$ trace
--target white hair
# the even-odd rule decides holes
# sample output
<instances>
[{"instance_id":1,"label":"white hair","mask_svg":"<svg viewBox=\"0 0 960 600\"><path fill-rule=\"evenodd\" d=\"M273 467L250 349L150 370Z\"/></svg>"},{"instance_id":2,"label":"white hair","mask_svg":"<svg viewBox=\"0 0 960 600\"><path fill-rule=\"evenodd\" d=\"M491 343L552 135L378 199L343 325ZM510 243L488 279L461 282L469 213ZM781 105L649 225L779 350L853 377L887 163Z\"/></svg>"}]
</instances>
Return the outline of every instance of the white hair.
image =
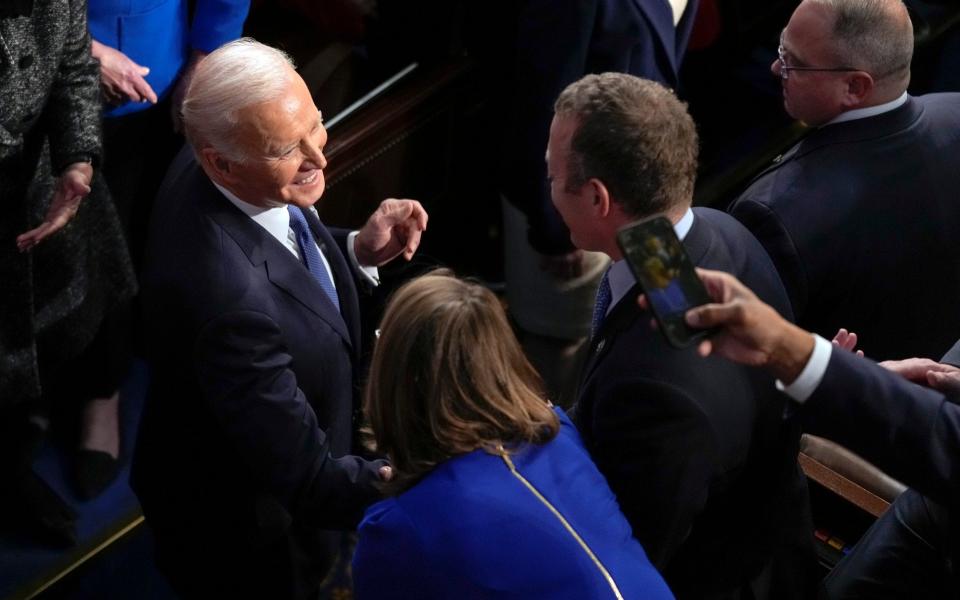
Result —
<instances>
[{"instance_id":1,"label":"white hair","mask_svg":"<svg viewBox=\"0 0 960 600\"><path fill-rule=\"evenodd\" d=\"M834 19L832 33L838 58L866 71L876 79L881 79L895 75L902 81L904 89L909 80L910 66L914 47L913 28L906 8L901 0L808 0L809 2L831 9Z\"/></svg>"},{"instance_id":2,"label":"white hair","mask_svg":"<svg viewBox=\"0 0 960 600\"><path fill-rule=\"evenodd\" d=\"M213 147L231 160L241 161L245 158L233 142L234 130L238 122L238 112L245 107L273 100L282 94L289 82L289 73L295 63L283 52L249 38L241 38L220 47L201 60L194 73L181 108L185 133L195 152L207 146Z\"/></svg>"}]
</instances>

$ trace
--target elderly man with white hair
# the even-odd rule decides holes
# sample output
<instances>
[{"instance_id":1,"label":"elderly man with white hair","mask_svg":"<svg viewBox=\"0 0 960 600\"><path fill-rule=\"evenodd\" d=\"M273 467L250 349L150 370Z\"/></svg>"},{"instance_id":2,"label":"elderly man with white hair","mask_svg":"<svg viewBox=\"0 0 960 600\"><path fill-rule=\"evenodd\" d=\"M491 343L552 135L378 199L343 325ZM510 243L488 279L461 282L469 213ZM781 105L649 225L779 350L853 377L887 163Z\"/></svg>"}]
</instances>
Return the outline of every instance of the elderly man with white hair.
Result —
<instances>
[{"instance_id":1,"label":"elderly man with white hair","mask_svg":"<svg viewBox=\"0 0 960 600\"><path fill-rule=\"evenodd\" d=\"M132 480L156 539L157 563L183 597L313 598L337 556L341 536L331 531L354 528L367 505L379 497L377 483L390 475L385 463L351 455L361 350L357 280L376 285L376 268L401 254L408 260L417 249L428 215L414 200L386 199L358 233L326 229L312 207L324 191L326 133L321 114L289 59L279 51L246 38L224 45L199 64L181 110L192 152L180 153L161 188L151 227L143 285L151 379Z\"/></svg>"},{"instance_id":2,"label":"elderly man with white hair","mask_svg":"<svg viewBox=\"0 0 960 600\"><path fill-rule=\"evenodd\" d=\"M757 177L732 207L732 214L757 236L774 261L790 297L797 324L828 337L842 327L858 332L863 351L874 360L906 356L941 357L960 333L960 202L960 94L908 95L914 30L902 0L803 0L782 32L779 56L770 68L781 81L786 112L813 128L808 136Z\"/></svg>"}]
</instances>

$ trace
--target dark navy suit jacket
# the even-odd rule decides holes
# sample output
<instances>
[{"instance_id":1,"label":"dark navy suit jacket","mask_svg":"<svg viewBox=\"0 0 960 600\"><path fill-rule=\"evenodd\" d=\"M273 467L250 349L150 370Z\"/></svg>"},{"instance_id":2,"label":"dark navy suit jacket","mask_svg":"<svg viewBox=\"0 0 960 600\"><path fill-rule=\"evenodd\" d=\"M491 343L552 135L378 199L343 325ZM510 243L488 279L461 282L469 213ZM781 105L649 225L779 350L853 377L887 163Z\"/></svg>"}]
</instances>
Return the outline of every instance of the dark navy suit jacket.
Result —
<instances>
[{"instance_id":1,"label":"dark navy suit jacket","mask_svg":"<svg viewBox=\"0 0 960 600\"><path fill-rule=\"evenodd\" d=\"M960 408L956 403L958 398L949 399L939 392L913 384L869 361L835 349L821 383L799 412L808 431L835 441L868 460L885 472L953 511L960 507Z\"/></svg>"},{"instance_id":2,"label":"dark navy suit jacket","mask_svg":"<svg viewBox=\"0 0 960 600\"><path fill-rule=\"evenodd\" d=\"M805 481L796 462L800 433L796 422L783 420L784 399L766 374L716 358L699 356L695 348L673 349L649 324L651 316L636 305L637 285L611 310L594 339L574 414L576 423L593 458L610 483L636 535L677 596L696 598L733 590L750 582L772 558L790 554L774 582L772 598L803 597L804 568L812 558L812 541ZM731 217L713 209L696 208L694 224L683 243L694 265L732 273L788 318L791 314L788 300L773 265L751 234Z\"/></svg>"},{"instance_id":3,"label":"dark navy suit jacket","mask_svg":"<svg viewBox=\"0 0 960 600\"><path fill-rule=\"evenodd\" d=\"M901 108L878 116L823 127L817 129L759 176L733 205L730 212L750 229L765 247L781 275L799 324L830 339L841 326L857 333L864 353L877 360L917 356L938 359L960 335L960 214L960 94L934 94L909 99Z\"/></svg>"},{"instance_id":4,"label":"dark navy suit jacket","mask_svg":"<svg viewBox=\"0 0 960 600\"><path fill-rule=\"evenodd\" d=\"M530 241L537 250L546 253L572 250L568 231L552 204L546 180L545 155L554 102L565 87L589 73L622 72L657 81L669 87L678 86L680 64L688 42L699 0L690 0L679 24L674 27L672 10L667 0L522 0L515 3L518 16L516 35L516 70L512 83L506 86L511 98L504 147L504 195L527 215L530 226Z\"/></svg>"},{"instance_id":5,"label":"dark navy suit jacket","mask_svg":"<svg viewBox=\"0 0 960 600\"><path fill-rule=\"evenodd\" d=\"M361 523L353 570L357 599L409 599L428 600L502 598L557 600L568 599L614 598L611 587L590 557L558 519L510 470L501 457L479 450L442 462L409 490L372 506ZM624 599L667 599L673 597L632 534L607 484L590 459L572 423L562 414L559 436L543 445L522 447L511 457L519 473L562 514L613 578Z\"/></svg>"},{"instance_id":6,"label":"dark navy suit jacket","mask_svg":"<svg viewBox=\"0 0 960 600\"><path fill-rule=\"evenodd\" d=\"M151 382L134 464L134 487L156 536L158 562L181 592L198 595L293 598L311 595L336 552L336 540L322 529L354 528L367 505L376 498L376 464L350 456L359 351L358 297L352 274L333 237L309 211L304 212L331 264L340 299L342 316L299 261L282 244L222 196L186 150L176 159L161 190L153 219L143 289Z\"/></svg>"}]
</instances>

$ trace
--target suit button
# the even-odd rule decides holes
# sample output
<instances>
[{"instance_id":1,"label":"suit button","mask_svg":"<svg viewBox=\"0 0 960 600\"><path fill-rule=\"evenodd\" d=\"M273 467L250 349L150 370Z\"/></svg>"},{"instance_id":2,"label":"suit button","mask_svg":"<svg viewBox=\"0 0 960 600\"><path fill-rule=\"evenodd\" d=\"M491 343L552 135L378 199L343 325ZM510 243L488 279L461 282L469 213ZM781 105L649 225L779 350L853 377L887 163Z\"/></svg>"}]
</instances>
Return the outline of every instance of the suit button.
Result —
<instances>
[{"instance_id":1,"label":"suit button","mask_svg":"<svg viewBox=\"0 0 960 600\"><path fill-rule=\"evenodd\" d=\"M20 69L27 69L32 65L34 61L34 57L31 55L26 55L21 57L19 61L18 65Z\"/></svg>"}]
</instances>

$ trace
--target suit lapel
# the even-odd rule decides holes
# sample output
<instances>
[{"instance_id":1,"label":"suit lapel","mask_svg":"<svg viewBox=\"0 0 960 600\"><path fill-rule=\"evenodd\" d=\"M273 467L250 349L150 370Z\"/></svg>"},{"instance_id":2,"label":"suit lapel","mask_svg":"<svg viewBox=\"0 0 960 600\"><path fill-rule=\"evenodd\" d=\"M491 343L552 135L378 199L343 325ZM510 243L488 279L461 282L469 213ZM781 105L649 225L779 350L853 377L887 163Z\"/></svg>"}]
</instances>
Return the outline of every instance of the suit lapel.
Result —
<instances>
[{"instance_id":1,"label":"suit lapel","mask_svg":"<svg viewBox=\"0 0 960 600\"><path fill-rule=\"evenodd\" d=\"M640 312L639 308L631 298L635 299L641 292L639 284L635 284L619 302L613 307L604 320L598 332L590 342L590 353L582 371L578 388L581 390L592 373L609 351L618 335L633 325Z\"/></svg>"},{"instance_id":2,"label":"suit lapel","mask_svg":"<svg viewBox=\"0 0 960 600\"><path fill-rule=\"evenodd\" d=\"M231 203L204 177L208 189L205 198L212 217L238 244L254 266L264 264L267 276L271 283L283 290L327 323L352 347L353 342L343 318L318 284L295 256L276 239Z\"/></svg>"},{"instance_id":3,"label":"suit lapel","mask_svg":"<svg viewBox=\"0 0 960 600\"><path fill-rule=\"evenodd\" d=\"M679 57L682 53L677 51L677 29L674 25L672 8L667 0L631 0L637 10L643 14L650 25L650 29L654 32L661 50L667 58L672 68L671 81L676 84L679 71L678 67ZM687 6L682 19L686 19L691 11L691 7Z\"/></svg>"}]
</instances>

